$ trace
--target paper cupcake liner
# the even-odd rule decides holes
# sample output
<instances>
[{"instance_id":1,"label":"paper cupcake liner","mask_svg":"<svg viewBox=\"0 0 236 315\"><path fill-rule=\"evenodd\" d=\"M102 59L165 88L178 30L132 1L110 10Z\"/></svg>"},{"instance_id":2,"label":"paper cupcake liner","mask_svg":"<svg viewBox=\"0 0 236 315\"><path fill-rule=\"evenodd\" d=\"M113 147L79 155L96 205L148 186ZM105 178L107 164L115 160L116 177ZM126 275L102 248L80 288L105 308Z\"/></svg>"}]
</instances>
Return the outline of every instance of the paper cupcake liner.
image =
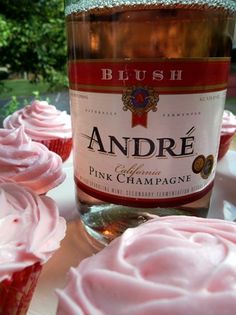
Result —
<instances>
[{"instance_id":1,"label":"paper cupcake liner","mask_svg":"<svg viewBox=\"0 0 236 315\"><path fill-rule=\"evenodd\" d=\"M221 135L220 140L219 150L218 155L218 160L222 159L226 154L228 151L232 140L234 135L234 133L232 134Z\"/></svg>"},{"instance_id":2,"label":"paper cupcake liner","mask_svg":"<svg viewBox=\"0 0 236 315\"><path fill-rule=\"evenodd\" d=\"M59 139L43 140L37 141L45 145L49 150L54 152L58 154L62 159L63 162L67 160L69 157L71 152L72 146L72 138L68 138L70 139ZM35 141L37 140L33 140Z\"/></svg>"},{"instance_id":3,"label":"paper cupcake liner","mask_svg":"<svg viewBox=\"0 0 236 315\"><path fill-rule=\"evenodd\" d=\"M42 267L39 262L33 265L26 268L21 271L14 273L11 280L5 280L0 283L0 314L5 315L25 315L28 309L36 286Z\"/></svg>"}]
</instances>

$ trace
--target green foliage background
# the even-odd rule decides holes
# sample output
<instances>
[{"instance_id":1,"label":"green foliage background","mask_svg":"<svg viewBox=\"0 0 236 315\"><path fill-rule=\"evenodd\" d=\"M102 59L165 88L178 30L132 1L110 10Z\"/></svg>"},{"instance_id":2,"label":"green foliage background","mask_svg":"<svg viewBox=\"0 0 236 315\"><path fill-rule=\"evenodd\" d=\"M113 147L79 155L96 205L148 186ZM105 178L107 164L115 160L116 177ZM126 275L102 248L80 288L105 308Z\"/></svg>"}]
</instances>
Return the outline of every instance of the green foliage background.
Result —
<instances>
[{"instance_id":1,"label":"green foliage background","mask_svg":"<svg viewBox=\"0 0 236 315\"><path fill-rule=\"evenodd\" d=\"M21 73L25 72L31 75L33 81L45 80L53 85L67 85L66 70L66 42L65 29L64 0L1 0L0 23L0 67L8 66L11 72L17 73Z\"/></svg>"}]
</instances>

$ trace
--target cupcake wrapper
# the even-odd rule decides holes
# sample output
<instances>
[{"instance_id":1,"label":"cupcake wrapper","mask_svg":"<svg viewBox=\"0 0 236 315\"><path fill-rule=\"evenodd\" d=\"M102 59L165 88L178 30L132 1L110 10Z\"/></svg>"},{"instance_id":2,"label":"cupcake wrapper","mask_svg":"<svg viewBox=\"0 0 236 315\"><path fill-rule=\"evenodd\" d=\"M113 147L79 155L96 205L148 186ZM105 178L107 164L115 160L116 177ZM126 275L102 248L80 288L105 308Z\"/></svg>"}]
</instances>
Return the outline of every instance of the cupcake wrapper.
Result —
<instances>
[{"instance_id":1,"label":"cupcake wrapper","mask_svg":"<svg viewBox=\"0 0 236 315\"><path fill-rule=\"evenodd\" d=\"M0 283L0 314L5 315L25 315L28 309L36 286L42 267L39 262L33 265L26 268L21 271L14 273L11 280L5 280Z\"/></svg>"},{"instance_id":2,"label":"cupcake wrapper","mask_svg":"<svg viewBox=\"0 0 236 315\"><path fill-rule=\"evenodd\" d=\"M222 159L226 154L229 149L232 139L234 135L235 134L230 134L226 135L222 135L220 139L220 143L218 155L218 160Z\"/></svg>"},{"instance_id":3,"label":"cupcake wrapper","mask_svg":"<svg viewBox=\"0 0 236 315\"><path fill-rule=\"evenodd\" d=\"M33 140L35 141L44 144L49 150L54 152L58 154L62 159L63 162L67 160L69 157L71 152L72 146L72 138L68 138L70 139L59 139L43 140L37 141L39 140Z\"/></svg>"}]
</instances>

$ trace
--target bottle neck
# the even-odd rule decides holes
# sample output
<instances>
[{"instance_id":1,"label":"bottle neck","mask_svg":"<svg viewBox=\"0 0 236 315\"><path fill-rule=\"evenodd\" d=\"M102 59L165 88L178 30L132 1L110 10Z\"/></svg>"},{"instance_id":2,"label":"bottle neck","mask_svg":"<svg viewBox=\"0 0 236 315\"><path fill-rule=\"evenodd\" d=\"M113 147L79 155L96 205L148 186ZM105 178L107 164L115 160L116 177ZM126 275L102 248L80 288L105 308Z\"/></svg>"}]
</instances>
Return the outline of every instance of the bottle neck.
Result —
<instances>
[{"instance_id":1,"label":"bottle neck","mask_svg":"<svg viewBox=\"0 0 236 315\"><path fill-rule=\"evenodd\" d=\"M233 0L218 0L217 2L214 0L152 0L139 0L141 1L133 0L117 0L114 5L114 0L90 0L92 1L84 0L64 0L65 6L65 14L68 15L72 13L79 12L109 8L119 7L126 6L143 7L143 9L149 9L150 7L161 8L165 7L165 5L171 8L189 8L189 7L203 10L207 10L212 9L212 10L226 13L230 15L236 15L236 2Z\"/></svg>"}]
</instances>

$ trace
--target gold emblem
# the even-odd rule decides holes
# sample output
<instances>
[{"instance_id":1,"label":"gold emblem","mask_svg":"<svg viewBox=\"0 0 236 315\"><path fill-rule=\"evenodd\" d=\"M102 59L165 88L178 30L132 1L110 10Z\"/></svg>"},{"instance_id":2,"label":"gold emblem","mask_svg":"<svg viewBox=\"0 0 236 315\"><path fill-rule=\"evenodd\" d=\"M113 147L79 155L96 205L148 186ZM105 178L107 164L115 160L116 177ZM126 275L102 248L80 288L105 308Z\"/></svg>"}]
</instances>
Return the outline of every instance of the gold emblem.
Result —
<instances>
[{"instance_id":1,"label":"gold emblem","mask_svg":"<svg viewBox=\"0 0 236 315\"><path fill-rule=\"evenodd\" d=\"M200 174L200 175L203 179L207 179L210 175L212 172L213 167L214 163L214 159L213 155L208 155L206 158L204 155L200 155L196 157L192 164L192 171L196 174Z\"/></svg>"},{"instance_id":2,"label":"gold emblem","mask_svg":"<svg viewBox=\"0 0 236 315\"><path fill-rule=\"evenodd\" d=\"M125 91L122 96L122 100L124 105L123 110L125 111L130 110L132 113L132 127L135 127L137 125L141 125L145 127L147 127L147 113L152 110L153 112L157 111L157 104L159 100L159 96L158 95L154 89L150 87L144 87L138 86L140 87L128 87Z\"/></svg>"},{"instance_id":3,"label":"gold emblem","mask_svg":"<svg viewBox=\"0 0 236 315\"><path fill-rule=\"evenodd\" d=\"M208 155L210 156L207 156L204 166L201 172L201 175L203 179L207 179L211 173L213 168L214 163L214 159L213 155Z\"/></svg>"},{"instance_id":4,"label":"gold emblem","mask_svg":"<svg viewBox=\"0 0 236 315\"><path fill-rule=\"evenodd\" d=\"M205 159L204 155L200 155L198 156L197 156L193 162L192 167L192 169L195 174L199 174L202 170L204 166L205 162L206 159Z\"/></svg>"}]
</instances>

